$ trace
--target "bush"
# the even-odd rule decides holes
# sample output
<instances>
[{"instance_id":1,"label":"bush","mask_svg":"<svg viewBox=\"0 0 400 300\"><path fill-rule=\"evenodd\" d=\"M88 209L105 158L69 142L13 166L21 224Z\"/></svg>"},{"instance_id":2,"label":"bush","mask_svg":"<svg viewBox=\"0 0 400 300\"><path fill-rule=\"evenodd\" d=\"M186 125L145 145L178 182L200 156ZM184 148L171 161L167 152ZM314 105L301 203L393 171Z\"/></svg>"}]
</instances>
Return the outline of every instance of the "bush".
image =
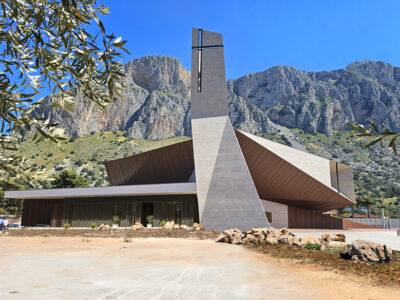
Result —
<instances>
[{"instance_id":1,"label":"bush","mask_svg":"<svg viewBox=\"0 0 400 300\"><path fill-rule=\"evenodd\" d=\"M52 187L55 188L65 188L84 187L88 187L89 183L84 177L77 175L75 171L71 170L64 170L54 176L54 180L52 183Z\"/></svg>"},{"instance_id":2,"label":"bush","mask_svg":"<svg viewBox=\"0 0 400 300\"><path fill-rule=\"evenodd\" d=\"M306 249L316 251L316 250L320 250L321 249L321 245L317 243L307 243L305 246Z\"/></svg>"},{"instance_id":3,"label":"bush","mask_svg":"<svg viewBox=\"0 0 400 300\"><path fill-rule=\"evenodd\" d=\"M119 216L113 216L112 222L114 223L112 224L119 224L120 219Z\"/></svg>"},{"instance_id":4,"label":"bush","mask_svg":"<svg viewBox=\"0 0 400 300\"><path fill-rule=\"evenodd\" d=\"M52 157L53 155L53 153L50 153L46 156L48 157Z\"/></svg>"},{"instance_id":5,"label":"bush","mask_svg":"<svg viewBox=\"0 0 400 300\"><path fill-rule=\"evenodd\" d=\"M161 226L166 226L164 225L168 222L165 220L163 220L160 222Z\"/></svg>"},{"instance_id":6,"label":"bush","mask_svg":"<svg viewBox=\"0 0 400 300\"><path fill-rule=\"evenodd\" d=\"M97 227L97 223L93 222L93 224L92 222L90 226L92 227L90 228L96 228Z\"/></svg>"},{"instance_id":7,"label":"bush","mask_svg":"<svg viewBox=\"0 0 400 300\"><path fill-rule=\"evenodd\" d=\"M83 164L82 160L79 160L75 162L75 165L79 167L80 166L84 165Z\"/></svg>"},{"instance_id":8,"label":"bush","mask_svg":"<svg viewBox=\"0 0 400 300\"><path fill-rule=\"evenodd\" d=\"M152 215L148 215L146 218L147 223L149 224L153 224L154 220L154 216Z\"/></svg>"},{"instance_id":9,"label":"bush","mask_svg":"<svg viewBox=\"0 0 400 300\"><path fill-rule=\"evenodd\" d=\"M65 229L67 229L71 227L70 223L65 223L64 226Z\"/></svg>"},{"instance_id":10,"label":"bush","mask_svg":"<svg viewBox=\"0 0 400 300\"><path fill-rule=\"evenodd\" d=\"M70 150L70 154L75 154L75 151L72 150L71 152Z\"/></svg>"}]
</instances>

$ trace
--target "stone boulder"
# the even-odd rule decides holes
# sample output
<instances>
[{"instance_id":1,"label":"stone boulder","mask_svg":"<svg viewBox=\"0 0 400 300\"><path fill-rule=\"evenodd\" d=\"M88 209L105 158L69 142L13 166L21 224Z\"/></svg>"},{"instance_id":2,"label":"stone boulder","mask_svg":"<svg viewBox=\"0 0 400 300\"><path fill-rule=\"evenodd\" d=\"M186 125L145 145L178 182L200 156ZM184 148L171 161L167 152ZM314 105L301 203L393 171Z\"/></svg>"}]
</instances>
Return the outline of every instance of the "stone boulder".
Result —
<instances>
[{"instance_id":1,"label":"stone boulder","mask_svg":"<svg viewBox=\"0 0 400 300\"><path fill-rule=\"evenodd\" d=\"M110 225L106 225L101 229L106 230L110 230L111 226L110 228Z\"/></svg>"},{"instance_id":2,"label":"stone boulder","mask_svg":"<svg viewBox=\"0 0 400 300\"><path fill-rule=\"evenodd\" d=\"M163 227L164 229L171 230L174 228L174 221L168 221Z\"/></svg>"},{"instance_id":3,"label":"stone boulder","mask_svg":"<svg viewBox=\"0 0 400 300\"><path fill-rule=\"evenodd\" d=\"M103 229L105 225L103 224L101 224L98 228L99 230Z\"/></svg>"},{"instance_id":4,"label":"stone boulder","mask_svg":"<svg viewBox=\"0 0 400 300\"><path fill-rule=\"evenodd\" d=\"M345 249L347 246L346 242L336 241L330 241L326 242L323 242L321 248L322 251L324 251L332 249Z\"/></svg>"},{"instance_id":5,"label":"stone boulder","mask_svg":"<svg viewBox=\"0 0 400 300\"><path fill-rule=\"evenodd\" d=\"M180 227L180 225L178 224L174 224L173 227L173 229L179 229Z\"/></svg>"},{"instance_id":6,"label":"stone boulder","mask_svg":"<svg viewBox=\"0 0 400 300\"><path fill-rule=\"evenodd\" d=\"M182 224L181 226L180 224L180 229L182 229L187 230L188 228L188 226L184 224Z\"/></svg>"},{"instance_id":7,"label":"stone boulder","mask_svg":"<svg viewBox=\"0 0 400 300\"><path fill-rule=\"evenodd\" d=\"M193 223L193 227L194 231L204 231L204 225L202 224L197 223Z\"/></svg>"},{"instance_id":8,"label":"stone boulder","mask_svg":"<svg viewBox=\"0 0 400 300\"><path fill-rule=\"evenodd\" d=\"M144 227L140 222L136 222L132 227L133 230L139 230L144 228Z\"/></svg>"},{"instance_id":9,"label":"stone boulder","mask_svg":"<svg viewBox=\"0 0 400 300\"><path fill-rule=\"evenodd\" d=\"M304 247L307 244L316 244L320 245L321 243L321 241L317 238L313 236L310 235L305 237L300 240L300 246Z\"/></svg>"},{"instance_id":10,"label":"stone boulder","mask_svg":"<svg viewBox=\"0 0 400 300\"><path fill-rule=\"evenodd\" d=\"M242 242L245 244L253 243L256 244L258 243L258 238L255 236L251 234L247 234L243 239Z\"/></svg>"},{"instance_id":11,"label":"stone boulder","mask_svg":"<svg viewBox=\"0 0 400 300\"><path fill-rule=\"evenodd\" d=\"M233 244L242 244L243 242L243 240L242 240L245 236L240 230L235 228L236 229L233 229L225 230L224 233L228 238L230 243Z\"/></svg>"},{"instance_id":12,"label":"stone boulder","mask_svg":"<svg viewBox=\"0 0 400 300\"><path fill-rule=\"evenodd\" d=\"M215 242L228 243L229 243L229 239L227 235L223 233L222 233L216 238Z\"/></svg>"},{"instance_id":13,"label":"stone boulder","mask_svg":"<svg viewBox=\"0 0 400 300\"><path fill-rule=\"evenodd\" d=\"M322 234L321 236L321 240L324 241L332 241L345 242L346 240L346 238L344 234L340 233L336 234Z\"/></svg>"},{"instance_id":14,"label":"stone boulder","mask_svg":"<svg viewBox=\"0 0 400 300\"><path fill-rule=\"evenodd\" d=\"M384 246L380 244L366 241L364 240L355 240L352 244L348 245L346 255L352 259L352 260L366 262L379 263L380 261L379 257L375 251L376 250L380 255L383 260L385 260ZM391 259L392 254L392 250L386 247L387 254Z\"/></svg>"},{"instance_id":15,"label":"stone boulder","mask_svg":"<svg viewBox=\"0 0 400 300\"><path fill-rule=\"evenodd\" d=\"M266 237L265 240L266 243L275 245L279 243L279 238L277 236L273 235L270 235Z\"/></svg>"}]
</instances>

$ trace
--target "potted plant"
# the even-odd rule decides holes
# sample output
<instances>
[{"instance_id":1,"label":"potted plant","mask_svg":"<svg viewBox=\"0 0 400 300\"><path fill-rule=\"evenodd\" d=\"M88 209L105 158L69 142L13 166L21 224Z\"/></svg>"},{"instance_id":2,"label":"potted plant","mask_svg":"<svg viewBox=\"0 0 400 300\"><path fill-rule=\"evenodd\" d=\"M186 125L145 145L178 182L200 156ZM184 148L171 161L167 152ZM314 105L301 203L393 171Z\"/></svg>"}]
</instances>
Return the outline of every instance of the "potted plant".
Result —
<instances>
[{"instance_id":1,"label":"potted plant","mask_svg":"<svg viewBox=\"0 0 400 300\"><path fill-rule=\"evenodd\" d=\"M113 221L112 228L118 228L119 226L119 220L120 222L119 216L113 216L112 223Z\"/></svg>"},{"instance_id":2,"label":"potted plant","mask_svg":"<svg viewBox=\"0 0 400 300\"><path fill-rule=\"evenodd\" d=\"M152 227L154 220L154 216L152 215L148 215L146 218L147 224L147 228L152 228Z\"/></svg>"}]
</instances>

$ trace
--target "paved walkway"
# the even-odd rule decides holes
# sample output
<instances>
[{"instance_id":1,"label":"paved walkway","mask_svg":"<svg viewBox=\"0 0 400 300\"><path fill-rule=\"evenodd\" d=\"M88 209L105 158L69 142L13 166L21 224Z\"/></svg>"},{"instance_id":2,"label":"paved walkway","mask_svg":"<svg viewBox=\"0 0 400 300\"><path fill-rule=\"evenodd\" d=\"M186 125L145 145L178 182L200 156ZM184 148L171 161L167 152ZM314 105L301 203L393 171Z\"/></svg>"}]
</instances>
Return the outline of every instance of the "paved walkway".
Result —
<instances>
[{"instance_id":1,"label":"paved walkway","mask_svg":"<svg viewBox=\"0 0 400 300\"><path fill-rule=\"evenodd\" d=\"M377 288L360 283L334 272L311 266L277 261L267 256L252 252L240 246L203 241L168 239L135 239L130 243L118 238L92 238L87 240L80 238L35 237L31 238L0 237L0 245L2 252L0 258L0 299L208 299L350 299L366 299L370 296L374 299L391 299L400 299L400 292L389 289Z\"/></svg>"},{"instance_id":2,"label":"paved walkway","mask_svg":"<svg viewBox=\"0 0 400 300\"><path fill-rule=\"evenodd\" d=\"M296 229L290 229L294 234L299 237L303 237L309 235L313 235L319 237L324 233L344 233L346 237L346 242L350 243L355 240L360 239L378 243L385 244L390 247L394 250L400 251L400 237L397 236L397 230L375 230L363 229L355 230L357 229L349 230L330 230L326 229L322 230Z\"/></svg>"}]
</instances>

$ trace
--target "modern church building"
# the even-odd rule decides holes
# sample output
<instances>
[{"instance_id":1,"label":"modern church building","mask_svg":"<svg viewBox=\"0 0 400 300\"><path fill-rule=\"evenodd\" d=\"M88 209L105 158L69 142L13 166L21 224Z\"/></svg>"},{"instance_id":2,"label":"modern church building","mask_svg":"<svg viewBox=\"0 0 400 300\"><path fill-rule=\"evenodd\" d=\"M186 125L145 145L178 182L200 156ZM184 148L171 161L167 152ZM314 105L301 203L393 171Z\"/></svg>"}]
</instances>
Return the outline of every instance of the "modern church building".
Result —
<instances>
[{"instance_id":1,"label":"modern church building","mask_svg":"<svg viewBox=\"0 0 400 300\"><path fill-rule=\"evenodd\" d=\"M146 225L146 216L154 215L154 226L158 226L163 219L190 226L195 222L203 223L206 229L224 230L230 228L245 230L255 227L323 228L344 228L344 220L321 213L353 204L355 200L353 172L351 167L276 143L233 128L228 115L227 94L222 35L194 28L192 42L191 91L192 140L186 141L128 157L106 162L105 165L111 186L103 187L17 191L7 191L4 197L24 199L22 226L32 226L43 224L59 227L68 222L73 227L87 227L93 222L111 224L113 216L119 216L120 226L130 226L138 221Z\"/></svg>"}]
</instances>

